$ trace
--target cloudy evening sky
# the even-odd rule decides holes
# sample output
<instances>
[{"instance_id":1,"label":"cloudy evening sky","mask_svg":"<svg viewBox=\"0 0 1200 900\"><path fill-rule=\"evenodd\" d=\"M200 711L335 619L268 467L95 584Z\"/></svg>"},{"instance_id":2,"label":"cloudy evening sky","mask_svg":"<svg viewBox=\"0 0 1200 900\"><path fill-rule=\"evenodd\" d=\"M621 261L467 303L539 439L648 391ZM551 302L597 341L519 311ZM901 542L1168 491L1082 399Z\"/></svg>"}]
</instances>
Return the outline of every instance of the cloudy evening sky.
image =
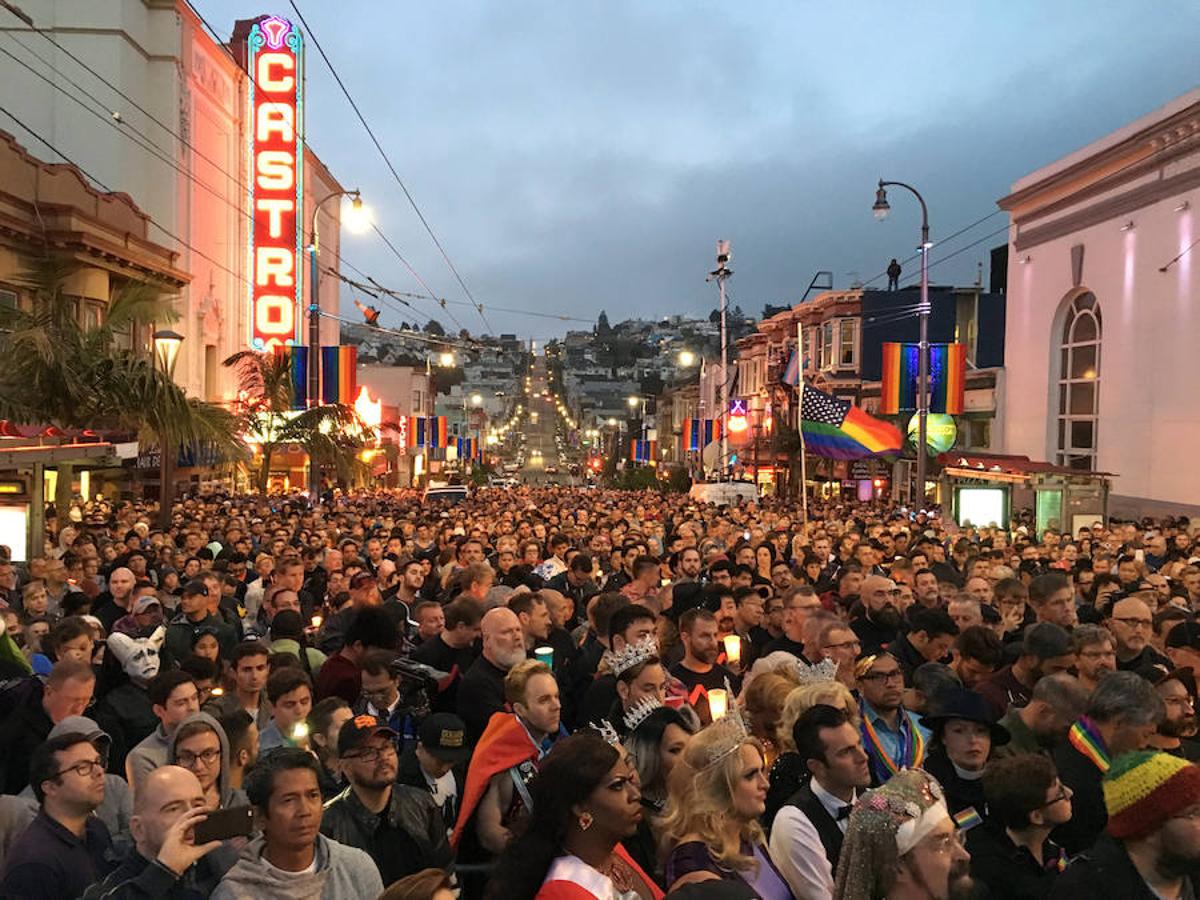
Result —
<instances>
[{"instance_id":1,"label":"cloudy evening sky","mask_svg":"<svg viewBox=\"0 0 1200 900\"><path fill-rule=\"evenodd\" d=\"M732 297L753 315L765 303L796 302L817 270L832 270L838 287L879 274L891 256L909 256L918 236L919 211L910 197L892 194L893 216L881 225L871 217L874 183L880 175L919 186L928 201L935 241L988 214L1015 179L1150 111L1198 84L1194 38L1200 29L1200 5L1174 0L1147 3L1016 0L1005 2L844 3L670 0L519 2L464 0L425 4L356 0L296 0L477 299L490 305L593 318L604 307L613 321L632 315L705 314L715 305L715 288L704 283L718 236L734 241ZM310 44L307 66L308 140L346 186L361 186L381 227L438 293L461 302L464 296ZM1004 215L1000 213L933 253L935 281L971 282L989 247L1003 242ZM420 288L378 239L344 236L344 257L400 291ZM295 18L287 2L194 0L223 38L237 19L269 12ZM569 323L492 311L487 314L494 330L543 337L563 332ZM485 330L478 314L465 305L450 307L471 331ZM937 266L937 259L981 238L982 242ZM401 315L388 307L382 324L398 324Z\"/></svg>"}]
</instances>

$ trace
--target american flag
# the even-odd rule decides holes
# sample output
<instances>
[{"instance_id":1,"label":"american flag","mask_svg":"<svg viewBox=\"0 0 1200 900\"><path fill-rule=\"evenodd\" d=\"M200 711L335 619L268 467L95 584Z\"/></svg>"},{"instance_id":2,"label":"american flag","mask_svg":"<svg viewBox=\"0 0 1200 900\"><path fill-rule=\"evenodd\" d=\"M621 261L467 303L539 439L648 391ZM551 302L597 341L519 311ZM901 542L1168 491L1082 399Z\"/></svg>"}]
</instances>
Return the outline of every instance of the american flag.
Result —
<instances>
[{"instance_id":1,"label":"american flag","mask_svg":"<svg viewBox=\"0 0 1200 900\"><path fill-rule=\"evenodd\" d=\"M810 387L806 384L803 390L801 416L803 420L824 424L840 428L852 405L849 401L840 399L819 390Z\"/></svg>"}]
</instances>

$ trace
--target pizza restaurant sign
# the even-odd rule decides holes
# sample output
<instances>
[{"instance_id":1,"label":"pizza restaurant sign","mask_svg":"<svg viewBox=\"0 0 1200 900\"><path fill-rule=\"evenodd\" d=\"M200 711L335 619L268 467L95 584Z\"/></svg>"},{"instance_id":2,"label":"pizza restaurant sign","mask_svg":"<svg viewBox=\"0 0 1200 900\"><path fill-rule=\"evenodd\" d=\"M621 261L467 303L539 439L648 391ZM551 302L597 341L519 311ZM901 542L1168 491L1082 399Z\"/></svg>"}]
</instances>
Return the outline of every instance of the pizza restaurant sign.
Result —
<instances>
[{"instance_id":1,"label":"pizza restaurant sign","mask_svg":"<svg viewBox=\"0 0 1200 900\"><path fill-rule=\"evenodd\" d=\"M250 170L248 180L252 223L249 240L250 347L262 351L277 345L299 343L302 317L303 189L303 44L300 32L287 20L272 16L261 19L251 27L247 42L248 106L252 118L247 128Z\"/></svg>"}]
</instances>

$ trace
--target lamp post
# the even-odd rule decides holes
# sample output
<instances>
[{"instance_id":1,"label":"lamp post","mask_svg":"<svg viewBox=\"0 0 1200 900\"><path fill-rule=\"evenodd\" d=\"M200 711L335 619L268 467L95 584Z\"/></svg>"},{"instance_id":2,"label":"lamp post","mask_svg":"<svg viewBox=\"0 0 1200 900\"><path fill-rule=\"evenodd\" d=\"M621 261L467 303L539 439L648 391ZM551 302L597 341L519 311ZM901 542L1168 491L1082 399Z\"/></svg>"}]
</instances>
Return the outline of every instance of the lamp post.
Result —
<instances>
[{"instance_id":1,"label":"lamp post","mask_svg":"<svg viewBox=\"0 0 1200 900\"><path fill-rule=\"evenodd\" d=\"M170 526L174 489L169 483L172 478L170 460L174 448L168 448L165 431L159 434L160 464L159 468L160 490L159 527L165 532ZM154 332L153 345L156 362L159 369L168 379L172 379L183 336L173 330L165 329Z\"/></svg>"},{"instance_id":2,"label":"lamp post","mask_svg":"<svg viewBox=\"0 0 1200 900\"><path fill-rule=\"evenodd\" d=\"M921 257L920 297L918 306L919 332L918 415L919 419L916 480L918 509L924 506L925 499L927 430L928 412L929 362L928 321L930 310L928 291L928 251L931 246L927 206L921 194L913 187L905 183L879 179L873 211L876 218L881 221L888 216L890 209L885 188L891 186L900 187L912 193L920 203L922 218L920 251Z\"/></svg>"},{"instance_id":3,"label":"lamp post","mask_svg":"<svg viewBox=\"0 0 1200 900\"><path fill-rule=\"evenodd\" d=\"M308 381L309 407L320 404L320 324L318 215L324 204L333 199L345 196L350 197L352 214L347 221L348 226L356 231L365 226L368 220L359 189L332 191L313 206L311 221L309 250L310 254L310 280ZM309 482L310 502L315 505L319 496L320 468L315 458L310 456L309 467Z\"/></svg>"}]
</instances>

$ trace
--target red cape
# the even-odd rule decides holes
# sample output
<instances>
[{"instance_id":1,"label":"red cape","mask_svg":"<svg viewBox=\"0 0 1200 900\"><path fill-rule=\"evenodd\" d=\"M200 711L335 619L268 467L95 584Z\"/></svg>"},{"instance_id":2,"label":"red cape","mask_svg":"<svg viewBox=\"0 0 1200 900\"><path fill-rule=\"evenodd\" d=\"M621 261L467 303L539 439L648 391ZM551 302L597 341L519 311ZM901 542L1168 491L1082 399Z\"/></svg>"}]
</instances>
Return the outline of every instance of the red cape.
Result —
<instances>
[{"instance_id":1,"label":"red cape","mask_svg":"<svg viewBox=\"0 0 1200 900\"><path fill-rule=\"evenodd\" d=\"M473 753L467 772L462 803L451 840L451 845L457 848L466 827L493 777L508 769L530 760L538 760L540 753L524 727L513 713L498 712L493 714Z\"/></svg>"}]
</instances>

